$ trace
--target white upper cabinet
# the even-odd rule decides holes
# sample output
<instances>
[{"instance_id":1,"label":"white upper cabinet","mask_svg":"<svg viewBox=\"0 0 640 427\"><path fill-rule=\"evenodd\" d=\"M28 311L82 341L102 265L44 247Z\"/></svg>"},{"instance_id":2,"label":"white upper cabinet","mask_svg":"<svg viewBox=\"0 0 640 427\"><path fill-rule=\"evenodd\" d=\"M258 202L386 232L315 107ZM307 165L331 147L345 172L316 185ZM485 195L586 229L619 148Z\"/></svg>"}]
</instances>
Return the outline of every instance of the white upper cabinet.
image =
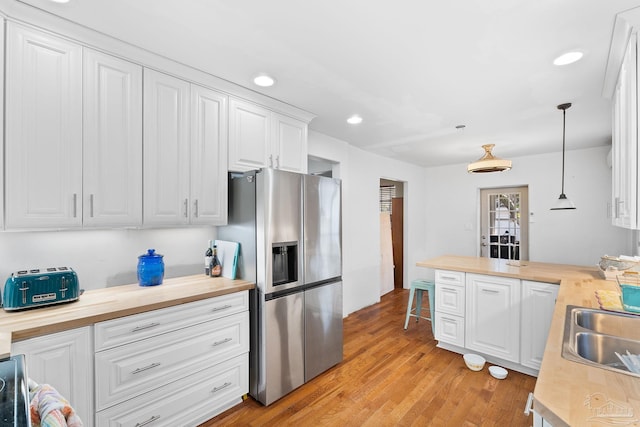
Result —
<instances>
[{"instance_id":1,"label":"white upper cabinet","mask_svg":"<svg viewBox=\"0 0 640 427\"><path fill-rule=\"evenodd\" d=\"M84 52L83 117L84 121L83 134L83 222L85 226L140 226L142 222L142 67L138 65L85 48Z\"/></svg>"},{"instance_id":2,"label":"white upper cabinet","mask_svg":"<svg viewBox=\"0 0 640 427\"><path fill-rule=\"evenodd\" d=\"M268 161L270 153L271 129L270 111L257 105L231 98L229 105L229 170L244 171L265 167L269 165Z\"/></svg>"},{"instance_id":3,"label":"white upper cabinet","mask_svg":"<svg viewBox=\"0 0 640 427\"><path fill-rule=\"evenodd\" d=\"M274 136L272 142L271 159L275 168L302 173L307 173L307 124L298 120L277 113L273 113L273 128Z\"/></svg>"},{"instance_id":4,"label":"white upper cabinet","mask_svg":"<svg viewBox=\"0 0 640 427\"><path fill-rule=\"evenodd\" d=\"M189 83L171 76L145 68L144 73L144 158L143 165L144 225L172 225L189 224L189 103L190 87Z\"/></svg>"},{"instance_id":5,"label":"white upper cabinet","mask_svg":"<svg viewBox=\"0 0 640 427\"><path fill-rule=\"evenodd\" d=\"M268 167L296 172L307 173L307 123L284 115L273 112L263 107L237 99L231 98L229 108L229 170L238 171L244 171Z\"/></svg>"},{"instance_id":6,"label":"white upper cabinet","mask_svg":"<svg viewBox=\"0 0 640 427\"><path fill-rule=\"evenodd\" d=\"M144 221L144 226L198 224L217 225L226 224L227 217L227 96L217 92L156 71L144 69Z\"/></svg>"},{"instance_id":7,"label":"white upper cabinet","mask_svg":"<svg viewBox=\"0 0 640 427\"><path fill-rule=\"evenodd\" d=\"M637 126L638 122L637 113L638 109L637 64L637 43L636 34L634 33L628 43L620 71L613 98L612 139L612 219L613 225L631 229L638 229L638 211L637 207L638 191L638 139Z\"/></svg>"},{"instance_id":8,"label":"white upper cabinet","mask_svg":"<svg viewBox=\"0 0 640 427\"><path fill-rule=\"evenodd\" d=\"M227 171L227 149L228 145L227 128L227 96L215 91L195 85L191 85L191 165L190 169L191 177L191 184L190 188L191 202L190 219L192 224L201 224L222 225L227 223L227 207L228 203L227 192L228 184Z\"/></svg>"},{"instance_id":9,"label":"white upper cabinet","mask_svg":"<svg viewBox=\"0 0 640 427\"><path fill-rule=\"evenodd\" d=\"M82 227L82 47L62 39L10 22L7 24L6 89L5 192L6 212L5 224L8 229L24 228Z\"/></svg>"}]
</instances>

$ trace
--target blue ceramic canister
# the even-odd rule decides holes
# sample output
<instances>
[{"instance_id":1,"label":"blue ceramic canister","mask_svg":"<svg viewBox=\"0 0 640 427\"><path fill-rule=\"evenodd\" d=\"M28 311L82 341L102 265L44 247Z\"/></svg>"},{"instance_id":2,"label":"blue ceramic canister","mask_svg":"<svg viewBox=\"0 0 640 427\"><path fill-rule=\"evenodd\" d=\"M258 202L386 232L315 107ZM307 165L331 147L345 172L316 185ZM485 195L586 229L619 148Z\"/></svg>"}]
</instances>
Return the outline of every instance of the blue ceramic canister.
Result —
<instances>
[{"instance_id":1,"label":"blue ceramic canister","mask_svg":"<svg viewBox=\"0 0 640 427\"><path fill-rule=\"evenodd\" d=\"M153 286L162 284L164 273L164 268L163 255L157 254L155 253L155 249L148 249L147 253L139 256L138 259L137 273L140 286Z\"/></svg>"}]
</instances>

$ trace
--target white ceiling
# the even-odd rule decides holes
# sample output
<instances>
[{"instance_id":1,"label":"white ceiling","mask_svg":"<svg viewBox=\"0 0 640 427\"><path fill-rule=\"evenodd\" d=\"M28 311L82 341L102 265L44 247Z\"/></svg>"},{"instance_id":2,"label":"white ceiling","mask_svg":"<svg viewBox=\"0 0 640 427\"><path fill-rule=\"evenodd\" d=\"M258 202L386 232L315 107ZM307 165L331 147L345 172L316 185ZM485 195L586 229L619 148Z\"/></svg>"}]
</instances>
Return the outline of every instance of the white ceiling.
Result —
<instances>
[{"instance_id":1,"label":"white ceiling","mask_svg":"<svg viewBox=\"0 0 640 427\"><path fill-rule=\"evenodd\" d=\"M640 5L640 0L451 0L443 1L413 0L134 0L74 0L62 5L43 0L23 0L32 5L314 113L310 128L379 154L426 166L471 162L483 155L482 144L495 143L494 155L505 158L557 151L562 149L562 113L555 106L570 101L574 106L567 111L567 150L611 144L610 101L601 95L615 14ZM583 60L560 68L551 64L555 56L575 48L586 52ZM277 78L277 85L261 90L250 83L257 73L267 73ZM364 123L355 126L346 124L347 116L361 114ZM463 131L454 129L459 124L467 125Z\"/></svg>"}]
</instances>

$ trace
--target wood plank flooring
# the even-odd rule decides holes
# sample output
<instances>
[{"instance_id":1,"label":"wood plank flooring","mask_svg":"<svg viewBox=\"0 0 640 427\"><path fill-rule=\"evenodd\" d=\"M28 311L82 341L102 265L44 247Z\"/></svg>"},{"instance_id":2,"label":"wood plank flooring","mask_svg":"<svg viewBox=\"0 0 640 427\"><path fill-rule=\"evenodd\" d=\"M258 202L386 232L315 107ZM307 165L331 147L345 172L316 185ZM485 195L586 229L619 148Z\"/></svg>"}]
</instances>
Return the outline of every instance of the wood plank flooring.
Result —
<instances>
[{"instance_id":1,"label":"wood plank flooring","mask_svg":"<svg viewBox=\"0 0 640 427\"><path fill-rule=\"evenodd\" d=\"M480 373L467 370L461 355L436 348L429 322L421 319L418 324L412 317L407 332L403 329L409 290L397 289L381 298L381 302L349 315L344 321L344 361L266 408L251 398L201 425L201 427L226 426L463 426L532 426L532 417L523 414L528 395L534 388L536 378L510 370L506 380L496 380L488 374L488 363ZM422 305L428 306L426 294Z\"/></svg>"}]
</instances>

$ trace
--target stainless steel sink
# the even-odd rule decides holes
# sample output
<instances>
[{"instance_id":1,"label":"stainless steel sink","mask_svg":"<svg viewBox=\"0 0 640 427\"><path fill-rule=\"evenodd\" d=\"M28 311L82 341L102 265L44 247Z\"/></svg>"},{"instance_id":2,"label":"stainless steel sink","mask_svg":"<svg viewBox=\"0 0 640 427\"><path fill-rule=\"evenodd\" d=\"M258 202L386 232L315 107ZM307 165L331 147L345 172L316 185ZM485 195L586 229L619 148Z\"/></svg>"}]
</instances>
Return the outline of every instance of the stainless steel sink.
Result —
<instances>
[{"instance_id":1,"label":"stainless steel sink","mask_svg":"<svg viewBox=\"0 0 640 427\"><path fill-rule=\"evenodd\" d=\"M596 367L633 376L640 377L640 375L629 371L614 353L624 354L628 351L633 354L640 354L640 317L623 313L617 313L575 306L567 306L562 353L562 357L566 359Z\"/></svg>"},{"instance_id":2,"label":"stainless steel sink","mask_svg":"<svg viewBox=\"0 0 640 427\"><path fill-rule=\"evenodd\" d=\"M601 310L578 307L573 310L574 318L574 322L580 327L591 330L598 333L617 336L636 340L640 340L640 318L634 315L622 313L608 312Z\"/></svg>"}]
</instances>

